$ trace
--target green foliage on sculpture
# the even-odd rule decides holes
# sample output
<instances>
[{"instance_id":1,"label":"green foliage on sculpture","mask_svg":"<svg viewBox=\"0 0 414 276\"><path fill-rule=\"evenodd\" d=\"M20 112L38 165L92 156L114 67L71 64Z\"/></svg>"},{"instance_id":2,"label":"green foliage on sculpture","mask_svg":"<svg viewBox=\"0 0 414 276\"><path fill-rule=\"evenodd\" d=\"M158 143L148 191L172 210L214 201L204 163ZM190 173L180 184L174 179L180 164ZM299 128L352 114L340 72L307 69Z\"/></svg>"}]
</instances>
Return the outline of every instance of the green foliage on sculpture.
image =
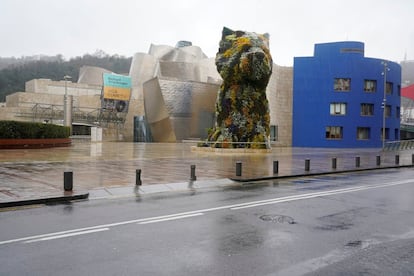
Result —
<instances>
[{"instance_id":1,"label":"green foliage on sculpture","mask_svg":"<svg viewBox=\"0 0 414 276\"><path fill-rule=\"evenodd\" d=\"M269 50L269 38L268 34L258 34L251 32L233 31L224 26L219 50L216 56L216 63L217 69L223 79L216 102L216 126L209 132L208 141L213 147L232 148L242 147L243 148L268 148L269 130L270 119L269 112L268 101L266 97L266 88L272 72L272 59Z\"/></svg>"}]
</instances>

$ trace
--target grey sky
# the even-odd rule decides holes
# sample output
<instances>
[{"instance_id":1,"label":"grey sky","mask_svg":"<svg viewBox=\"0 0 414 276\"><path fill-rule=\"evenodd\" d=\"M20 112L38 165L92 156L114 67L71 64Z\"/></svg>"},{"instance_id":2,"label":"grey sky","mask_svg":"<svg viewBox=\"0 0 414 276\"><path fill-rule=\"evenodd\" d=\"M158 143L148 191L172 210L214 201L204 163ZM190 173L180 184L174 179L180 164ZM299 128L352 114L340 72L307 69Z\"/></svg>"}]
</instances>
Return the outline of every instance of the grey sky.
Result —
<instances>
[{"instance_id":1,"label":"grey sky","mask_svg":"<svg viewBox=\"0 0 414 276\"><path fill-rule=\"evenodd\" d=\"M109 0L0 0L0 57L16 57L40 54L52 55L61 54L66 58L95 52L98 48L110 54L130 56L137 52L148 52L151 43L174 46L178 40L188 40L199 46L210 57L215 56L221 35L222 26L226 26L236 30L244 30L270 34L271 53L276 64L292 66L294 56L312 56L315 43L352 40L365 42L365 56L385 59L400 62L406 53L409 60L414 60L414 0L408 0L226 0Z\"/></svg>"}]
</instances>

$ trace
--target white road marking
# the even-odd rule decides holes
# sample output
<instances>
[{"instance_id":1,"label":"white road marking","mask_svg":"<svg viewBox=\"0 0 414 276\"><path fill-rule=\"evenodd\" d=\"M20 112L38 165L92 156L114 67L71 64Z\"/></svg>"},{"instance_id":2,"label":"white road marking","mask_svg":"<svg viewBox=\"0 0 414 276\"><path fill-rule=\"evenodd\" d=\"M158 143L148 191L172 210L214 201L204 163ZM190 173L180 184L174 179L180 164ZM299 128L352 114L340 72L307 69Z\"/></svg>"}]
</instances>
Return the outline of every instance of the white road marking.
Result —
<instances>
[{"instance_id":1,"label":"white road marking","mask_svg":"<svg viewBox=\"0 0 414 276\"><path fill-rule=\"evenodd\" d=\"M47 237L63 235L73 233L112 227L143 222L160 220L168 220L168 218L174 218L182 216L191 216L195 214L210 212L226 209L237 210L245 208L250 208L269 204L273 204L291 201L308 199L313 198L344 193L354 192L364 190L389 187L399 185L414 183L413 179L399 181L383 184L367 185L333 190L321 192L309 193L303 194L270 199L257 201L248 202L237 204L221 206L210 208L191 211L167 215L124 221L113 223L81 228L57 232L14 239L2 241L0 241L0 245L18 242L22 242L30 240L46 238Z\"/></svg>"},{"instance_id":2,"label":"white road marking","mask_svg":"<svg viewBox=\"0 0 414 276\"><path fill-rule=\"evenodd\" d=\"M199 216L203 215L203 213L195 213L193 214L184 215L178 216L174 216L161 219L151 220L137 223L140 224L148 224L167 221L174 220L176 220L186 218L192 217Z\"/></svg>"},{"instance_id":3,"label":"white road marking","mask_svg":"<svg viewBox=\"0 0 414 276\"><path fill-rule=\"evenodd\" d=\"M69 237L80 235L89 234L98 232L105 231L109 230L109 228L101 228L97 229L91 230L71 233L59 235L57 235L35 239L26 241L23 243L31 243L43 241L51 240Z\"/></svg>"},{"instance_id":4,"label":"white road marking","mask_svg":"<svg viewBox=\"0 0 414 276\"><path fill-rule=\"evenodd\" d=\"M314 198L324 196L339 194L347 193L377 188L381 188L399 185L413 183L413 180L404 180L402 181L394 182L386 184L380 184L361 186L353 187L349 188L339 189L329 191L312 193L284 197L282 198L276 198L267 200L248 203L238 206L230 208L232 210L236 210L255 207L259 206L279 203L292 201L299 200Z\"/></svg>"}]
</instances>

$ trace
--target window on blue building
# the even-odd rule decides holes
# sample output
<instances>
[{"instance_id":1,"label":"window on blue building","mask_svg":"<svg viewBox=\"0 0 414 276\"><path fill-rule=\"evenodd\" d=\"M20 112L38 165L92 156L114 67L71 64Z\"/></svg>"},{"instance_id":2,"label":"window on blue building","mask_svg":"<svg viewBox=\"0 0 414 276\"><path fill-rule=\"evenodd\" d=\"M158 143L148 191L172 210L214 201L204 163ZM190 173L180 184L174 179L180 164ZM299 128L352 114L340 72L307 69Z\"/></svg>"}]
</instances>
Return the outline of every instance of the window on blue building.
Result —
<instances>
[{"instance_id":1,"label":"window on blue building","mask_svg":"<svg viewBox=\"0 0 414 276\"><path fill-rule=\"evenodd\" d=\"M351 83L351 79L349 78L335 78L334 81L334 90L337 91L350 91Z\"/></svg>"},{"instance_id":2,"label":"window on blue building","mask_svg":"<svg viewBox=\"0 0 414 276\"><path fill-rule=\"evenodd\" d=\"M364 80L364 91L367 92L376 92L376 80Z\"/></svg>"},{"instance_id":3,"label":"window on blue building","mask_svg":"<svg viewBox=\"0 0 414 276\"><path fill-rule=\"evenodd\" d=\"M395 140L399 140L399 132L400 132L398 128L397 127L394 131Z\"/></svg>"},{"instance_id":4,"label":"window on blue building","mask_svg":"<svg viewBox=\"0 0 414 276\"><path fill-rule=\"evenodd\" d=\"M343 128L339 126L327 126L326 129L326 138L329 139L342 139L343 135L342 132Z\"/></svg>"},{"instance_id":5,"label":"window on blue building","mask_svg":"<svg viewBox=\"0 0 414 276\"><path fill-rule=\"evenodd\" d=\"M389 139L389 128L385 128L385 138L386 140ZM381 128L381 141L383 138L383 128Z\"/></svg>"},{"instance_id":6,"label":"window on blue building","mask_svg":"<svg viewBox=\"0 0 414 276\"><path fill-rule=\"evenodd\" d=\"M393 83L391 82L386 82L386 94L392 94L393 88Z\"/></svg>"},{"instance_id":7,"label":"window on blue building","mask_svg":"<svg viewBox=\"0 0 414 276\"><path fill-rule=\"evenodd\" d=\"M400 107L397 106L396 109L396 118L400 118L401 116L400 111Z\"/></svg>"},{"instance_id":8,"label":"window on blue building","mask_svg":"<svg viewBox=\"0 0 414 276\"><path fill-rule=\"evenodd\" d=\"M385 117L390 117L391 115L391 106L390 105L386 105L385 108Z\"/></svg>"},{"instance_id":9,"label":"window on blue building","mask_svg":"<svg viewBox=\"0 0 414 276\"><path fill-rule=\"evenodd\" d=\"M330 106L330 115L345 115L346 113L346 103L331 103Z\"/></svg>"},{"instance_id":10,"label":"window on blue building","mask_svg":"<svg viewBox=\"0 0 414 276\"><path fill-rule=\"evenodd\" d=\"M360 112L361 116L373 116L374 114L374 104L366 103L361 103L361 108Z\"/></svg>"},{"instance_id":11,"label":"window on blue building","mask_svg":"<svg viewBox=\"0 0 414 276\"><path fill-rule=\"evenodd\" d=\"M366 140L370 139L370 128L368 127L358 127L357 130L357 139L360 140Z\"/></svg>"}]
</instances>

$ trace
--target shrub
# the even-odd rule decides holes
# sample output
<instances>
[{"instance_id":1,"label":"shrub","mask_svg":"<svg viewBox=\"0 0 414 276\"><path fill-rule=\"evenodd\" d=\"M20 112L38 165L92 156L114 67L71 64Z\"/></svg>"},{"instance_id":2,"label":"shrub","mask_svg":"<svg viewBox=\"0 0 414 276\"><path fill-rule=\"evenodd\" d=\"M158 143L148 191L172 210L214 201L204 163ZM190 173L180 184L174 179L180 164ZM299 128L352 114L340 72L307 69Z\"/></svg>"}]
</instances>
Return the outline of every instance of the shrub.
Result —
<instances>
[{"instance_id":1,"label":"shrub","mask_svg":"<svg viewBox=\"0 0 414 276\"><path fill-rule=\"evenodd\" d=\"M5 121L0 121L0 139L40 139L63 138L68 138L70 135L70 128L68 127L51 124L47 124L32 122Z\"/></svg>"}]
</instances>

